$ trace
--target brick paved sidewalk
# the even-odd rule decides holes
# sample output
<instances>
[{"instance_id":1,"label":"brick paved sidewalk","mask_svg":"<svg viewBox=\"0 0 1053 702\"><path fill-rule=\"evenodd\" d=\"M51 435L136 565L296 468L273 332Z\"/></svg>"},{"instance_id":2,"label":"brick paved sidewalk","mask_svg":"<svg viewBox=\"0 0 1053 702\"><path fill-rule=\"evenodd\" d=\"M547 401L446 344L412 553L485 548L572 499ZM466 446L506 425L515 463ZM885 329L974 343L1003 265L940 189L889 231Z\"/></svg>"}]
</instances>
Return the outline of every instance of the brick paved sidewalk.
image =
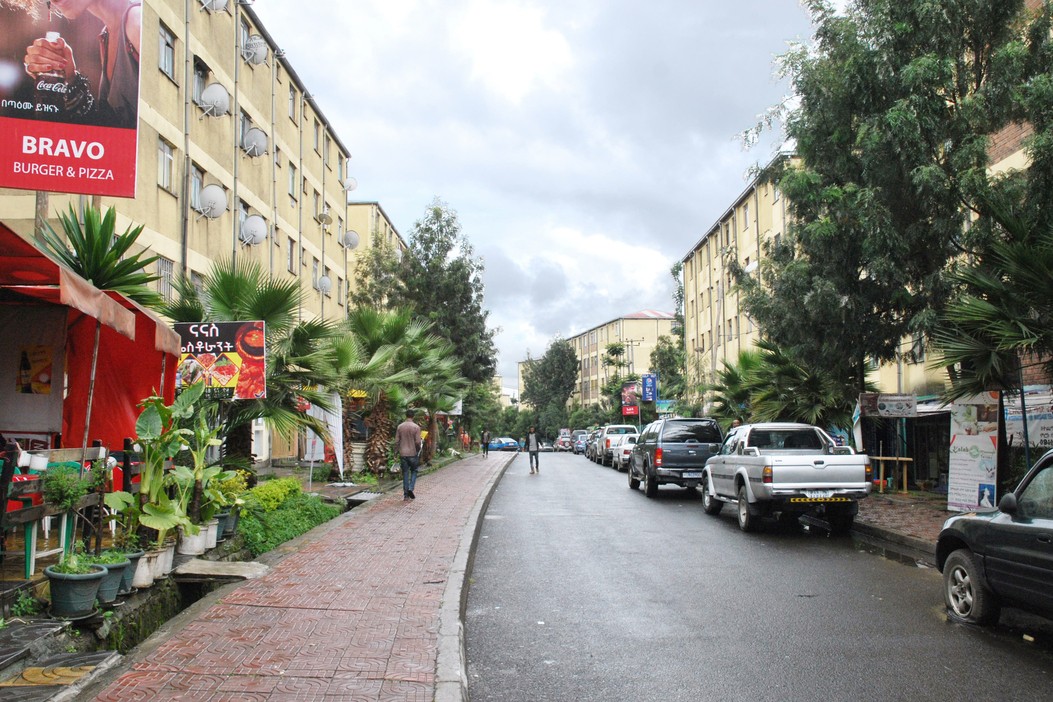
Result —
<instances>
[{"instance_id":1,"label":"brick paved sidewalk","mask_svg":"<svg viewBox=\"0 0 1053 702\"><path fill-rule=\"evenodd\" d=\"M907 546L906 555L922 555L931 566L935 563L935 546L940 531L945 520L954 514L946 509L947 499L945 495L913 492L905 494L889 492L883 493L874 492L860 503L859 512L855 521L855 530L895 543L900 543Z\"/></svg>"},{"instance_id":2,"label":"brick paved sidewalk","mask_svg":"<svg viewBox=\"0 0 1053 702\"><path fill-rule=\"evenodd\" d=\"M417 500L404 503L400 489L342 516L305 537L298 550L280 560L268 575L230 590L194 616L96 697L100 701L152 700L235 701L271 700L424 700L458 698L463 669L460 633L461 587L479 512L509 458L499 453L488 458L472 456L418 479Z\"/></svg>"}]
</instances>

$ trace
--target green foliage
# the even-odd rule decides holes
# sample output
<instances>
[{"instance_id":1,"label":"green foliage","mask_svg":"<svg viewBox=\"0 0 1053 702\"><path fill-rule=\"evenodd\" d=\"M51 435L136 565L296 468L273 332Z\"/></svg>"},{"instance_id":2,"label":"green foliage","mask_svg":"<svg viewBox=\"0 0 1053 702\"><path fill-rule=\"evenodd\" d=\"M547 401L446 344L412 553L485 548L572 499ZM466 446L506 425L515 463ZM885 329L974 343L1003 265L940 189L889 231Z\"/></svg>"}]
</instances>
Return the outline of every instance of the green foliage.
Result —
<instances>
[{"instance_id":1,"label":"green foliage","mask_svg":"<svg viewBox=\"0 0 1053 702\"><path fill-rule=\"evenodd\" d=\"M350 481L358 485L367 485L375 487L379 485L379 480L377 476L367 471L355 472L350 474Z\"/></svg>"},{"instance_id":2,"label":"green foliage","mask_svg":"<svg viewBox=\"0 0 1053 702\"><path fill-rule=\"evenodd\" d=\"M80 469L76 464L70 465L63 464L49 467L43 475L42 480L42 489L44 501L62 511L68 511L74 508L81 498L87 495L90 485L89 478L80 476Z\"/></svg>"},{"instance_id":3,"label":"green foliage","mask_svg":"<svg viewBox=\"0 0 1053 702\"><path fill-rule=\"evenodd\" d=\"M119 550L107 549L102 551L97 555L88 554L81 557L85 562L105 565L121 563L127 559L125 552Z\"/></svg>"},{"instance_id":4,"label":"green foliage","mask_svg":"<svg viewBox=\"0 0 1053 702\"><path fill-rule=\"evenodd\" d=\"M141 304L152 305L161 301L160 295L148 287L149 283L158 280L158 276L148 274L143 271L157 260L158 256L143 257L146 252L130 253L144 226L130 227L122 234L116 235L116 208L110 207L103 216L97 208L85 208L83 227L71 203L68 213L59 215L65 236L64 240L48 223L37 239L43 248L67 267L100 289L116 291Z\"/></svg>"},{"instance_id":5,"label":"green foliage","mask_svg":"<svg viewBox=\"0 0 1053 702\"><path fill-rule=\"evenodd\" d=\"M254 557L306 532L340 514L341 510L337 506L326 504L316 497L295 490L287 492L284 500L275 508L269 511L253 511L244 513L238 523L238 531L243 536L246 546ZM283 482L283 480L268 481L265 485Z\"/></svg>"},{"instance_id":6,"label":"green foliage","mask_svg":"<svg viewBox=\"0 0 1053 702\"><path fill-rule=\"evenodd\" d=\"M1049 124L1047 90L1051 52L1047 6L1033 18L1023 15L1023 0L873 0L850 4L842 16L821 0L809 2L817 32L814 45L796 47L782 58L801 106L787 116L786 135L795 141L801 165L779 159L767 174L785 194L794 223L781 245L769 245L757 278L735 270L748 313L779 347L830 371L835 377L862 390L867 359L894 360L902 338L913 332L929 335L954 288L946 274L949 263L967 251L983 252L993 235L984 219L966 228L973 212L981 212L984 194L1003 185L989 170L988 136L1013 123L1032 122L1038 135L1029 148L1042 176L1035 181L1033 207L1049 209L1051 149L1041 146Z\"/></svg>"},{"instance_id":7,"label":"green foliage","mask_svg":"<svg viewBox=\"0 0 1053 702\"><path fill-rule=\"evenodd\" d=\"M246 496L246 504L250 510L259 510L265 512L275 511L290 497L302 493L302 486L297 478L280 478L263 482L249 490Z\"/></svg>"},{"instance_id":8,"label":"green foliage","mask_svg":"<svg viewBox=\"0 0 1053 702\"><path fill-rule=\"evenodd\" d=\"M658 391L660 399L682 399L685 392L685 353L682 338L678 337L671 338L663 335L658 337L656 344L650 355L650 368L658 374Z\"/></svg>"},{"instance_id":9,"label":"green foliage","mask_svg":"<svg viewBox=\"0 0 1053 702\"><path fill-rule=\"evenodd\" d=\"M40 614L43 610L41 602L34 597L30 591L22 590L15 602L11 605L10 612L14 617L31 617Z\"/></svg>"},{"instance_id":10,"label":"green foliage","mask_svg":"<svg viewBox=\"0 0 1053 702\"><path fill-rule=\"evenodd\" d=\"M86 574L93 572L95 569L94 564L91 559L80 552L78 547L74 547L70 552L63 555L58 564L51 566L52 571L57 573L69 575Z\"/></svg>"}]
</instances>

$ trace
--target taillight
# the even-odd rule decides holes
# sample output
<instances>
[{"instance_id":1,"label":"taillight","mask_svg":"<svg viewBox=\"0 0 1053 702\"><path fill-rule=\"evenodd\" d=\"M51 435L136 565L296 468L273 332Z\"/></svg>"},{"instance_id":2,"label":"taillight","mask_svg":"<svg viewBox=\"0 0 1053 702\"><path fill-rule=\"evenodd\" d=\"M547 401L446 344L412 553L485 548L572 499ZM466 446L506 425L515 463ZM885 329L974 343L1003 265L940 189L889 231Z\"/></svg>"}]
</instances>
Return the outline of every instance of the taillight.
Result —
<instances>
[{"instance_id":1,"label":"taillight","mask_svg":"<svg viewBox=\"0 0 1053 702\"><path fill-rule=\"evenodd\" d=\"M608 449L610 449L611 443L611 441L608 437L605 441L605 447Z\"/></svg>"},{"instance_id":2,"label":"taillight","mask_svg":"<svg viewBox=\"0 0 1053 702\"><path fill-rule=\"evenodd\" d=\"M663 451L660 447L655 449L654 459L654 463L656 467L660 467L662 464L662 457Z\"/></svg>"},{"instance_id":3,"label":"taillight","mask_svg":"<svg viewBox=\"0 0 1053 702\"><path fill-rule=\"evenodd\" d=\"M762 473L762 482L765 484L771 484L773 481L773 474L771 466L764 466Z\"/></svg>"},{"instance_id":4,"label":"taillight","mask_svg":"<svg viewBox=\"0 0 1053 702\"><path fill-rule=\"evenodd\" d=\"M868 459L865 464L865 478L868 485L873 479L873 469Z\"/></svg>"}]
</instances>

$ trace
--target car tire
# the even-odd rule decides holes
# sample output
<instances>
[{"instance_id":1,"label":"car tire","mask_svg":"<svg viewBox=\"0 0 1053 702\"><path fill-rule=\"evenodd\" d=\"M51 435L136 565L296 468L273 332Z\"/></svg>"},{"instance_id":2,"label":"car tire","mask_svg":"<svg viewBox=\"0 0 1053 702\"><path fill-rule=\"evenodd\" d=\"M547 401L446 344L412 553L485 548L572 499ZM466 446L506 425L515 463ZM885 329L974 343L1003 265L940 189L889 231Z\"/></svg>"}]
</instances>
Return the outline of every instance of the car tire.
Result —
<instances>
[{"instance_id":1,"label":"car tire","mask_svg":"<svg viewBox=\"0 0 1053 702\"><path fill-rule=\"evenodd\" d=\"M709 487L707 485L703 487L702 503L704 512L710 515L717 515L721 512L724 503L711 494Z\"/></svg>"},{"instance_id":2,"label":"car tire","mask_svg":"<svg viewBox=\"0 0 1053 702\"><path fill-rule=\"evenodd\" d=\"M751 532L756 530L757 526L758 518L751 513L745 486L740 486L737 494L738 522L739 528L744 532Z\"/></svg>"},{"instance_id":3,"label":"car tire","mask_svg":"<svg viewBox=\"0 0 1053 702\"><path fill-rule=\"evenodd\" d=\"M645 495L649 498L655 498L658 493L658 482L657 477L653 470L645 469L645 491L644 489Z\"/></svg>"},{"instance_id":4,"label":"car tire","mask_svg":"<svg viewBox=\"0 0 1053 702\"><path fill-rule=\"evenodd\" d=\"M629 488L632 490L637 490L640 485L640 480L636 477L631 464L627 468L628 482Z\"/></svg>"},{"instance_id":5,"label":"car tire","mask_svg":"<svg viewBox=\"0 0 1053 702\"><path fill-rule=\"evenodd\" d=\"M943 568L945 601L949 617L953 620L969 624L988 625L996 623L1000 613L1000 605L994 593L990 591L982 581L975 557L970 550L962 548L955 551L948 557Z\"/></svg>"}]
</instances>

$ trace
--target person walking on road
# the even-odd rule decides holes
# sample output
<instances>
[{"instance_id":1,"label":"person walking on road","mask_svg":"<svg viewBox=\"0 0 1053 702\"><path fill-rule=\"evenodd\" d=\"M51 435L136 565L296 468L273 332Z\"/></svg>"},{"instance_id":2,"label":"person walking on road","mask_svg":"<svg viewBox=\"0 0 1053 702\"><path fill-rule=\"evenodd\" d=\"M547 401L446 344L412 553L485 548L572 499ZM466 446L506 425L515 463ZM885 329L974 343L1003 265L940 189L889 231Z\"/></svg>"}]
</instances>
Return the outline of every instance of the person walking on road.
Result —
<instances>
[{"instance_id":1,"label":"person walking on road","mask_svg":"<svg viewBox=\"0 0 1053 702\"><path fill-rule=\"evenodd\" d=\"M525 440L525 448L529 454L530 474L539 474L539 462L540 440L537 435L534 426L530 426L528 435Z\"/></svg>"},{"instance_id":2,"label":"person walking on road","mask_svg":"<svg viewBox=\"0 0 1053 702\"><path fill-rule=\"evenodd\" d=\"M411 409L407 409L406 418L396 429L395 438L400 457L400 466L402 474L404 494L404 500L411 500L415 499L414 489L419 466L419 455L423 445L421 430L419 426L413 419L415 412Z\"/></svg>"},{"instance_id":3,"label":"person walking on road","mask_svg":"<svg viewBox=\"0 0 1053 702\"><path fill-rule=\"evenodd\" d=\"M481 436L481 442L482 454L484 457L488 457L488 449L491 437L491 435L488 429L484 429Z\"/></svg>"}]
</instances>

